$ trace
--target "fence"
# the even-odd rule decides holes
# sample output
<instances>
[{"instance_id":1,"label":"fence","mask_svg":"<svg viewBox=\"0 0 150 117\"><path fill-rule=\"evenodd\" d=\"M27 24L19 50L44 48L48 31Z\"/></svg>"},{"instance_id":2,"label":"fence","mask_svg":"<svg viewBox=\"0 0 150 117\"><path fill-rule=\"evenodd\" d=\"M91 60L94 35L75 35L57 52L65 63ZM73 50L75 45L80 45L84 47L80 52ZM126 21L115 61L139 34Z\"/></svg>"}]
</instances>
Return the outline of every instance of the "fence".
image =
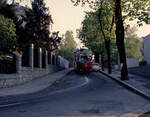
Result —
<instances>
[{"instance_id":1,"label":"fence","mask_svg":"<svg viewBox=\"0 0 150 117\"><path fill-rule=\"evenodd\" d=\"M22 61L22 66L27 67L29 67L29 47L25 48L23 48Z\"/></svg>"},{"instance_id":2,"label":"fence","mask_svg":"<svg viewBox=\"0 0 150 117\"><path fill-rule=\"evenodd\" d=\"M0 73L6 73L4 74L0 74L0 88L8 87L21 84L27 82L31 80L47 74L50 73L57 71L64 68L68 68L68 66L69 62L60 56L52 55L51 52L44 51L43 52L41 48L35 48L34 50L34 46L32 44L27 48L23 50L26 50L22 53L25 53L21 56L14 56L13 62L12 60L9 64L6 64L6 61L1 62L0 65ZM14 73L12 74L5 74L7 73Z\"/></svg>"}]
</instances>

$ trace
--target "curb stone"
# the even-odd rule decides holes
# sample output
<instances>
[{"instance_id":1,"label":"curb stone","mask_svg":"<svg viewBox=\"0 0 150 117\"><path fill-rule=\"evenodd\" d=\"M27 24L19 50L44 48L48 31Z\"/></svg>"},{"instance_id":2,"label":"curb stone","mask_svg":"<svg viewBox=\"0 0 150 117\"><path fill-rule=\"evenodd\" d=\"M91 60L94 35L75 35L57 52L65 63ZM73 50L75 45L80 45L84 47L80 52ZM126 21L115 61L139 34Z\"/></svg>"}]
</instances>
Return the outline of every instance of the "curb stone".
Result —
<instances>
[{"instance_id":1,"label":"curb stone","mask_svg":"<svg viewBox=\"0 0 150 117\"><path fill-rule=\"evenodd\" d=\"M149 100L150 100L150 96L146 93L142 91L127 83L123 81L119 80L113 76L110 75L102 71L99 71L99 72L108 77L115 81L126 88L141 96Z\"/></svg>"},{"instance_id":2,"label":"curb stone","mask_svg":"<svg viewBox=\"0 0 150 117\"><path fill-rule=\"evenodd\" d=\"M69 74L69 73L73 71L73 69L71 69L61 77L60 78L56 78L56 80L54 81L50 81L53 82L48 86L44 88L38 90L28 93L17 94L13 95L1 96L0 97L0 98L13 97L21 96L25 95L32 94L36 93L41 92L44 90L45 90L51 86L55 81L62 78ZM19 86L20 86L33 81L33 82L41 78L46 77L50 75L64 70L65 69L58 71L46 74L42 76L38 76L37 79L34 79L25 83L18 85ZM10 86L10 88L11 88L11 87Z\"/></svg>"},{"instance_id":3,"label":"curb stone","mask_svg":"<svg viewBox=\"0 0 150 117\"><path fill-rule=\"evenodd\" d=\"M35 91L31 93L21 94L16 95L12 95L4 97L0 97L3 98L7 98L5 97L9 98L6 102L4 101L5 102L0 102L0 108L3 108L11 106L19 105L28 103L29 100L33 100L37 98L35 97L34 99L34 97L27 99L22 99L22 98L18 100L18 98L16 101L17 96L26 96L34 94L39 93L45 90L51 86L56 80L58 80L57 78L55 81L48 86L42 89ZM71 69L61 77L59 79L63 78L64 77L73 71L73 69ZM39 97L38 97L37 100L41 98Z\"/></svg>"}]
</instances>

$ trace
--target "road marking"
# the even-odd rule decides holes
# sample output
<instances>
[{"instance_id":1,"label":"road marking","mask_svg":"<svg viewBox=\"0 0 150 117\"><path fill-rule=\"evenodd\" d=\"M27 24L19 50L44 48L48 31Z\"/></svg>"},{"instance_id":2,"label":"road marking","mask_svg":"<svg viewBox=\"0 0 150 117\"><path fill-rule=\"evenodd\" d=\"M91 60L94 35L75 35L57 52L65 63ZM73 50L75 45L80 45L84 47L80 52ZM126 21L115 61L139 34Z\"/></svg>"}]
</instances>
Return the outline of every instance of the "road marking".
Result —
<instances>
[{"instance_id":1,"label":"road marking","mask_svg":"<svg viewBox=\"0 0 150 117\"><path fill-rule=\"evenodd\" d=\"M89 83L89 80L87 76L84 76L85 82L80 86L83 86Z\"/></svg>"},{"instance_id":2,"label":"road marking","mask_svg":"<svg viewBox=\"0 0 150 117\"><path fill-rule=\"evenodd\" d=\"M23 103L19 102L17 103L12 103L4 105L0 105L0 109L1 108L12 106L24 104L24 101Z\"/></svg>"},{"instance_id":3,"label":"road marking","mask_svg":"<svg viewBox=\"0 0 150 117\"><path fill-rule=\"evenodd\" d=\"M82 84L69 88L56 91L51 93L50 95L52 95L65 92L78 88L84 86L89 83L89 80L87 76L84 76L84 82ZM7 104L1 105L0 104L0 108L2 108L6 107L19 105L26 104L30 102L30 99L29 101L25 101L14 103Z\"/></svg>"},{"instance_id":4,"label":"road marking","mask_svg":"<svg viewBox=\"0 0 150 117\"><path fill-rule=\"evenodd\" d=\"M54 94L66 92L72 90L83 86L89 83L89 79L85 76L84 77L84 82L82 84L75 86L74 86L70 88L59 90L52 93L49 95L54 95Z\"/></svg>"}]
</instances>

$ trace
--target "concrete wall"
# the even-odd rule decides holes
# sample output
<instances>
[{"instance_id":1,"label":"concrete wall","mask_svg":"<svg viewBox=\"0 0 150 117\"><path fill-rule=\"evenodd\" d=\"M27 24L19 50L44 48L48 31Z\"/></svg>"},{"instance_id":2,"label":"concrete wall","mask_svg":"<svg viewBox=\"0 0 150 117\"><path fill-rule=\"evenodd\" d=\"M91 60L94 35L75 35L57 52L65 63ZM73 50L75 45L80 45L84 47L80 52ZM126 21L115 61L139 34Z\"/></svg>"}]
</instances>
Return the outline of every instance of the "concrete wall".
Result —
<instances>
[{"instance_id":1,"label":"concrete wall","mask_svg":"<svg viewBox=\"0 0 150 117\"><path fill-rule=\"evenodd\" d=\"M150 63L150 35L147 36L143 38L144 40L144 60L146 60L149 65Z\"/></svg>"},{"instance_id":2,"label":"concrete wall","mask_svg":"<svg viewBox=\"0 0 150 117\"><path fill-rule=\"evenodd\" d=\"M30 81L34 79L36 79L40 77L49 74L47 73L52 73L60 70L63 69L58 66L50 65L48 65L48 69L36 68L26 67L22 67L21 71L19 73L13 74L0 74L0 88L6 88L22 84Z\"/></svg>"},{"instance_id":3,"label":"concrete wall","mask_svg":"<svg viewBox=\"0 0 150 117\"><path fill-rule=\"evenodd\" d=\"M69 68L69 61L68 61L62 57L60 56L58 56L59 61L58 59L59 62L59 66L63 68L67 68L65 69Z\"/></svg>"},{"instance_id":4,"label":"concrete wall","mask_svg":"<svg viewBox=\"0 0 150 117\"><path fill-rule=\"evenodd\" d=\"M23 57L19 56L18 56L16 60L16 64L17 72L13 74L0 74L0 88L6 88L22 84L38 78L48 74L51 73L61 70L65 68L69 68L69 62L67 60L60 56L58 56L58 63L59 61L58 65L54 64L55 65L49 64L46 62L47 66L46 68L34 68L33 66L29 67L22 67L21 58ZM46 61L48 61L48 56L46 56Z\"/></svg>"},{"instance_id":5,"label":"concrete wall","mask_svg":"<svg viewBox=\"0 0 150 117\"><path fill-rule=\"evenodd\" d=\"M137 67L139 66L139 62L138 59L134 58L127 58L127 66L128 68Z\"/></svg>"}]
</instances>

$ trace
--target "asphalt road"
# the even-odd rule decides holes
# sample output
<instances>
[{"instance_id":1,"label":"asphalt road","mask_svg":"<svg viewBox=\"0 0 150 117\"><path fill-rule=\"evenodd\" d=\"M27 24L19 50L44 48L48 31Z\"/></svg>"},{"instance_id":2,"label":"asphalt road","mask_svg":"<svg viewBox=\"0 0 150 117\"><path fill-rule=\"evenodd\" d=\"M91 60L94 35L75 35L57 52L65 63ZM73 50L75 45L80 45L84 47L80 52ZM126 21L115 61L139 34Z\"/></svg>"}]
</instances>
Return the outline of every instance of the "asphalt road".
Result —
<instances>
[{"instance_id":1,"label":"asphalt road","mask_svg":"<svg viewBox=\"0 0 150 117\"><path fill-rule=\"evenodd\" d=\"M81 75L79 75L74 72L72 72L72 73L62 80L58 82L57 82L51 87L42 92L39 93L26 96L15 97L14 99L15 101L20 100L17 102L21 103L13 106L2 108L0 108L0 117L44 117L65 116L69 117L82 116L117 116L127 113L129 113L140 114L150 110L150 102L146 99L129 91L115 82L101 74L97 72L91 74L87 76ZM0 100L1 102L4 100ZM22 99L22 104L21 102Z\"/></svg>"}]
</instances>

